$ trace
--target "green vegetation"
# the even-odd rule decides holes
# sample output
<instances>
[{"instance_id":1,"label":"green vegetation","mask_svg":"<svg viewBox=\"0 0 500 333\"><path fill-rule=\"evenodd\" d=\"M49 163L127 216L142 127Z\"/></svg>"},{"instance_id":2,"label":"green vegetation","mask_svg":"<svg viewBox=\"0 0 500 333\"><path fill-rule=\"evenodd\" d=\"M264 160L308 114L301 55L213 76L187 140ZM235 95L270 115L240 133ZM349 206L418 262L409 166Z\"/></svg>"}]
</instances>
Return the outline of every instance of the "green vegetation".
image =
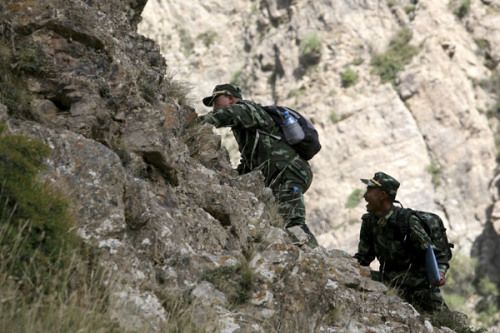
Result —
<instances>
[{"instance_id":1,"label":"green vegetation","mask_svg":"<svg viewBox=\"0 0 500 333\"><path fill-rule=\"evenodd\" d=\"M345 205L345 208L350 209L357 207L363 197L364 193L364 191L363 190L358 188L359 189L355 189L349 196Z\"/></svg>"},{"instance_id":2,"label":"green vegetation","mask_svg":"<svg viewBox=\"0 0 500 333\"><path fill-rule=\"evenodd\" d=\"M493 326L500 322L500 318L499 305L500 301L499 297L500 293L499 291L499 287L494 283L486 276L479 281L477 285L478 294L482 296L482 298L477 304L475 308L476 312L479 314L478 319L480 323L486 327Z\"/></svg>"},{"instance_id":3,"label":"green vegetation","mask_svg":"<svg viewBox=\"0 0 500 333\"><path fill-rule=\"evenodd\" d=\"M192 89L192 85L185 81L175 80L170 80L172 81L168 81L169 93L169 97L175 99L176 99L180 106L181 105L187 105L191 103L192 102L192 98L190 99L188 95Z\"/></svg>"},{"instance_id":4,"label":"green vegetation","mask_svg":"<svg viewBox=\"0 0 500 333\"><path fill-rule=\"evenodd\" d=\"M462 0L458 5L458 1L455 1L450 4L454 7L456 8L453 11L454 14L460 19L464 18L469 12L470 10L471 1L469 0Z\"/></svg>"},{"instance_id":5,"label":"green vegetation","mask_svg":"<svg viewBox=\"0 0 500 333\"><path fill-rule=\"evenodd\" d=\"M28 91L27 84L21 77L21 73L35 74L39 73L43 64L43 59L38 51L28 48L21 48L15 52L9 47L8 43L0 39L0 102L7 106L9 113L24 117L29 117L29 108L30 104L33 99L33 95Z\"/></svg>"},{"instance_id":6,"label":"green vegetation","mask_svg":"<svg viewBox=\"0 0 500 333\"><path fill-rule=\"evenodd\" d=\"M322 52L322 45L321 38L318 32L315 32L308 34L303 37L300 42L299 53L299 60L303 66L308 67L318 64L321 58Z\"/></svg>"},{"instance_id":7,"label":"green vegetation","mask_svg":"<svg viewBox=\"0 0 500 333\"><path fill-rule=\"evenodd\" d=\"M19 48L16 52L16 58L17 62L16 65L16 69L18 72L22 72L27 74L36 75L40 74L45 62L44 56L40 50L36 50L29 47L24 48Z\"/></svg>"},{"instance_id":8,"label":"green vegetation","mask_svg":"<svg viewBox=\"0 0 500 333\"><path fill-rule=\"evenodd\" d=\"M346 69L346 70L341 73L341 83L342 87L346 88L351 86L357 83L358 78L358 74L354 71L349 68Z\"/></svg>"},{"instance_id":9,"label":"green vegetation","mask_svg":"<svg viewBox=\"0 0 500 333\"><path fill-rule=\"evenodd\" d=\"M62 259L67 250L75 245L75 239L69 231L72 223L72 217L69 210L69 206L63 196L54 191L46 185L36 182L37 171L42 169L44 160L50 153L49 148L42 143L22 136L9 136L1 135L0 140L0 164L1 196L0 215L5 221L10 223L10 227L3 230L6 237L2 243L2 248L17 248L17 260L11 262L10 270L18 277L29 274L29 284L39 284L44 282L45 276L48 272L42 271L45 269L50 270L51 263ZM41 267L35 272L26 270L26 266L34 259ZM16 243L16 236L22 237L23 241L20 245Z\"/></svg>"},{"instance_id":10,"label":"green vegetation","mask_svg":"<svg viewBox=\"0 0 500 333\"><path fill-rule=\"evenodd\" d=\"M492 130L495 136L495 144L497 152L496 159L500 164L500 70L496 69L498 70L493 71L491 76L489 80L485 80L480 82L480 86L485 90L490 93L496 96L496 102L489 109L486 114L489 119L495 120L496 124L496 130Z\"/></svg>"},{"instance_id":11,"label":"green vegetation","mask_svg":"<svg viewBox=\"0 0 500 333\"><path fill-rule=\"evenodd\" d=\"M479 54L483 57L485 58L484 65L489 69L494 71L498 64L491 56L491 47L489 41L481 38L482 39L474 39L474 41L478 47L479 49Z\"/></svg>"},{"instance_id":12,"label":"green vegetation","mask_svg":"<svg viewBox=\"0 0 500 333\"><path fill-rule=\"evenodd\" d=\"M387 4L389 8L390 8L394 7L398 5L398 0L387 0Z\"/></svg>"},{"instance_id":13,"label":"green vegetation","mask_svg":"<svg viewBox=\"0 0 500 333\"><path fill-rule=\"evenodd\" d=\"M221 266L214 269L205 271L202 276L202 280L205 280L213 284L215 288L223 292L226 296L230 304L237 305L245 303L250 297L250 293L254 286L254 273L249 264L249 259L243 257L235 267L229 267Z\"/></svg>"},{"instance_id":14,"label":"green vegetation","mask_svg":"<svg viewBox=\"0 0 500 333\"><path fill-rule=\"evenodd\" d=\"M211 46L216 39L218 35L216 31L210 30L208 30L204 32L199 34L197 37L197 39L201 40L203 43L207 48Z\"/></svg>"},{"instance_id":15,"label":"green vegetation","mask_svg":"<svg viewBox=\"0 0 500 333\"><path fill-rule=\"evenodd\" d=\"M50 153L50 149L39 141L20 136L8 136L3 133L4 124L0 124L0 296L0 332L129 332L116 322L109 311L110 286L117 282L111 271L100 266L98 250L82 242L75 233L75 217L66 198L49 184L38 180L39 173L44 167L44 160ZM168 313L168 321L162 328L164 332L212 332L216 323L208 317L202 328L192 322L192 316L195 308L188 297L171 293L165 289L155 291ZM244 261L239 267L241 289L251 285L253 274ZM244 299L245 293L236 294L237 300Z\"/></svg>"},{"instance_id":16,"label":"green vegetation","mask_svg":"<svg viewBox=\"0 0 500 333\"><path fill-rule=\"evenodd\" d=\"M357 66L361 65L364 61L364 59L360 57L359 57L355 59L351 62L352 65Z\"/></svg>"},{"instance_id":17,"label":"green vegetation","mask_svg":"<svg viewBox=\"0 0 500 333\"><path fill-rule=\"evenodd\" d=\"M496 102L487 112L488 118L496 118L500 120L500 70L494 70L489 80L485 80L480 82L480 86L485 90L490 93L496 96Z\"/></svg>"},{"instance_id":18,"label":"green vegetation","mask_svg":"<svg viewBox=\"0 0 500 333\"><path fill-rule=\"evenodd\" d=\"M442 170L441 166L436 163L437 162L431 161L431 164L427 167L426 171L431 175L431 181L435 188L439 186L441 182L441 178Z\"/></svg>"},{"instance_id":19,"label":"green vegetation","mask_svg":"<svg viewBox=\"0 0 500 333\"><path fill-rule=\"evenodd\" d=\"M166 72L166 81L168 85L168 97L172 99L176 99L179 105L187 105L192 102L192 98L189 97L189 94L193 88L191 84L185 81L179 80L175 78L173 72Z\"/></svg>"},{"instance_id":20,"label":"green vegetation","mask_svg":"<svg viewBox=\"0 0 500 333\"><path fill-rule=\"evenodd\" d=\"M446 283L443 289L443 294L446 302L450 309L467 313L467 309L465 305L465 302L467 298L474 294L475 291L471 281L473 281L475 276L475 270L477 266L477 261L463 255L457 255L455 254L450 263L450 268L446 275Z\"/></svg>"},{"instance_id":21,"label":"green vegetation","mask_svg":"<svg viewBox=\"0 0 500 333\"><path fill-rule=\"evenodd\" d=\"M154 84L147 82L143 82L141 85L141 97L151 104L154 104L156 101L156 95L158 91L158 89Z\"/></svg>"},{"instance_id":22,"label":"green vegetation","mask_svg":"<svg viewBox=\"0 0 500 333\"><path fill-rule=\"evenodd\" d=\"M336 111L332 111L329 116L329 119L334 123L338 122L340 120L339 116L334 112Z\"/></svg>"},{"instance_id":23,"label":"green vegetation","mask_svg":"<svg viewBox=\"0 0 500 333\"><path fill-rule=\"evenodd\" d=\"M487 50L489 47L489 42L485 39L474 39L474 41L481 51L482 50Z\"/></svg>"},{"instance_id":24,"label":"green vegetation","mask_svg":"<svg viewBox=\"0 0 500 333\"><path fill-rule=\"evenodd\" d=\"M178 31L181 43L181 48L183 53L187 58L192 52L194 48L195 44L195 43L193 39L187 30L180 26L177 26Z\"/></svg>"},{"instance_id":25,"label":"green vegetation","mask_svg":"<svg viewBox=\"0 0 500 333\"><path fill-rule=\"evenodd\" d=\"M256 3L252 3L251 6L250 15L253 16L258 14L259 12L258 4Z\"/></svg>"},{"instance_id":26,"label":"green vegetation","mask_svg":"<svg viewBox=\"0 0 500 333\"><path fill-rule=\"evenodd\" d=\"M412 58L419 52L419 48L408 44L412 37L411 31L407 28L402 28L391 41L388 49L385 53L377 55L372 59L371 64L374 67L372 73L378 74L380 76L382 83L389 82L395 83L395 80L398 74L404 67L406 65L410 63Z\"/></svg>"},{"instance_id":27,"label":"green vegetation","mask_svg":"<svg viewBox=\"0 0 500 333\"><path fill-rule=\"evenodd\" d=\"M442 288L445 300L448 306L453 312L458 311L464 313L475 322L479 329L474 329L470 327L456 327L456 316L451 315L444 318L449 322L443 322L443 318L435 318L442 325L450 327L458 332L471 333L475 333L483 332L484 328L490 327L500 320L500 316L496 300L499 294L498 286L493 283L486 277L478 280L476 276L477 264L477 260L460 254L454 256L450 263L450 268L446 275L446 285ZM467 299L480 296L480 300L476 305L474 311L466 306ZM471 281L477 281L473 284Z\"/></svg>"},{"instance_id":28,"label":"green vegetation","mask_svg":"<svg viewBox=\"0 0 500 333\"><path fill-rule=\"evenodd\" d=\"M2 297L0 304L0 331L5 332L98 332L118 332L118 325L107 316L107 295L103 282L110 279L97 264L95 251L83 244L75 234L74 225L74 216L65 197L47 183L40 182L37 178L39 171L43 169L45 159L50 153L50 149L41 142L21 136L7 136L0 125L0 293Z\"/></svg>"},{"instance_id":29,"label":"green vegetation","mask_svg":"<svg viewBox=\"0 0 500 333\"><path fill-rule=\"evenodd\" d=\"M480 294L485 295L489 295L497 297L499 296L499 291L496 285L492 282L490 280L487 276L479 281L478 288Z\"/></svg>"},{"instance_id":30,"label":"green vegetation","mask_svg":"<svg viewBox=\"0 0 500 333\"><path fill-rule=\"evenodd\" d=\"M241 70L236 70L238 71L234 72L230 81L230 83L236 85L240 85L240 79L242 75L243 71Z\"/></svg>"},{"instance_id":31,"label":"green vegetation","mask_svg":"<svg viewBox=\"0 0 500 333\"><path fill-rule=\"evenodd\" d=\"M410 20L414 20L416 13L416 5L412 4L408 5L407 4L404 8L404 10Z\"/></svg>"},{"instance_id":32,"label":"green vegetation","mask_svg":"<svg viewBox=\"0 0 500 333\"><path fill-rule=\"evenodd\" d=\"M231 84L234 84L244 88L248 85L248 82L249 78L247 74L246 75L243 69L242 69L235 71L232 75L230 81Z\"/></svg>"}]
</instances>

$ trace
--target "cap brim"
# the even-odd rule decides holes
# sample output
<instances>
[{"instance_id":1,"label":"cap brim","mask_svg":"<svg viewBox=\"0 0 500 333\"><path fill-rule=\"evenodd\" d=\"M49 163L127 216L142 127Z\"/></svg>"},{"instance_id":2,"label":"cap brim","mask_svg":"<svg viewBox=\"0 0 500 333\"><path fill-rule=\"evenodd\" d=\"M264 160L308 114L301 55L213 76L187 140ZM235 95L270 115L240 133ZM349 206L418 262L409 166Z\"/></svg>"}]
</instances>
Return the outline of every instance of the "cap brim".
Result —
<instances>
[{"instance_id":1,"label":"cap brim","mask_svg":"<svg viewBox=\"0 0 500 333\"><path fill-rule=\"evenodd\" d=\"M204 98L203 97L203 101L202 99L204 105L207 106L213 106L214 101L216 96L215 96L211 95L213 96L208 96Z\"/></svg>"},{"instance_id":2,"label":"cap brim","mask_svg":"<svg viewBox=\"0 0 500 333\"><path fill-rule=\"evenodd\" d=\"M369 179L359 179L368 186L373 187L380 187L374 183Z\"/></svg>"}]
</instances>

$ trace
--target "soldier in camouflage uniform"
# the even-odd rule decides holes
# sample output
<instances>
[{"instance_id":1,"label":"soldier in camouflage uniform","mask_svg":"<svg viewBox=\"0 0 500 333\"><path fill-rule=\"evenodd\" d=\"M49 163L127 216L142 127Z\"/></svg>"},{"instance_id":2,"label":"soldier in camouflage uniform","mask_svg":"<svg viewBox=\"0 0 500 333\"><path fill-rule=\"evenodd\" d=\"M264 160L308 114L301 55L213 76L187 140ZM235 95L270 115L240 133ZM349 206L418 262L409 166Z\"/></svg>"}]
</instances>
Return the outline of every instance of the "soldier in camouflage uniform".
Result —
<instances>
[{"instance_id":1,"label":"soldier in camouflage uniform","mask_svg":"<svg viewBox=\"0 0 500 333\"><path fill-rule=\"evenodd\" d=\"M303 195L308 189L312 181L313 176L309 163L290 146L272 136L281 136L281 130L271 117L260 105L248 100L243 100L240 87L230 84L222 84L215 87L211 95L203 99L204 106L213 106L214 110L203 116L199 116L198 120L211 124L217 127L230 127L238 144L241 155L240 163L237 169L240 175L255 170L259 170L264 174L266 186L271 188L276 199L279 204L279 212L285 221L285 228L300 226L309 236L309 245L313 247L319 246L316 240L305 223L305 206Z\"/></svg>"},{"instance_id":2,"label":"soldier in camouflage uniform","mask_svg":"<svg viewBox=\"0 0 500 333\"><path fill-rule=\"evenodd\" d=\"M372 179L361 179L367 186L367 190L364 196L368 213L362 216L362 221L358 251L354 256L362 266L368 266L376 257L380 264L380 271L372 271L372 279L385 283L399 290L403 298L414 306L417 310L429 313L433 313L448 309L438 287L445 284L445 275L449 265L447 259L440 260L438 264L441 280L437 285L431 286L428 280L425 265L425 252L431 241L419 219L413 215L410 218L406 235L402 235L398 222L398 215L402 212L402 208L394 206L397 191L400 183L392 177L382 172L377 172ZM436 249L436 257L445 257Z\"/></svg>"}]
</instances>

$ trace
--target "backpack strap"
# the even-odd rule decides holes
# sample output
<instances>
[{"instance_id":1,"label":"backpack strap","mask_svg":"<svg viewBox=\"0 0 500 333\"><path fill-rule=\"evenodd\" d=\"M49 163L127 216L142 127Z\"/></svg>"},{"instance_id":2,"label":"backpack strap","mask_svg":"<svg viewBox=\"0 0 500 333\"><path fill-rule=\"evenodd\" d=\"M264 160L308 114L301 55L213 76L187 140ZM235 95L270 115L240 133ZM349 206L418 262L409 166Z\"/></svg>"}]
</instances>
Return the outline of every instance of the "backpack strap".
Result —
<instances>
[{"instance_id":1,"label":"backpack strap","mask_svg":"<svg viewBox=\"0 0 500 333\"><path fill-rule=\"evenodd\" d=\"M262 130L258 129L257 128L257 132L270 136L270 137L275 139L279 141L283 140L282 139L282 137L277 135L274 135Z\"/></svg>"},{"instance_id":2,"label":"backpack strap","mask_svg":"<svg viewBox=\"0 0 500 333\"><path fill-rule=\"evenodd\" d=\"M402 239L401 238L403 245L406 241L406 237L408 236L409 232L409 221L412 214L414 213L412 209L408 208L402 208L398 213L397 219L397 224L399 228L401 233Z\"/></svg>"}]
</instances>

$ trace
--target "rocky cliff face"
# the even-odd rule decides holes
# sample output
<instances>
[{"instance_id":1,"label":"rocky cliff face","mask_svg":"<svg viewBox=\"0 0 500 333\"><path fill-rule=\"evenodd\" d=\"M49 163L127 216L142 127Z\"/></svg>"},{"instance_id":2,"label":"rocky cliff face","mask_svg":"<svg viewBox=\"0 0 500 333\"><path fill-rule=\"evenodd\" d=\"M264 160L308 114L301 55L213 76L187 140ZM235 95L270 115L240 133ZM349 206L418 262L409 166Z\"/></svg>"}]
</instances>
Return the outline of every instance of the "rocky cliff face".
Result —
<instances>
[{"instance_id":1,"label":"rocky cliff face","mask_svg":"<svg viewBox=\"0 0 500 333\"><path fill-rule=\"evenodd\" d=\"M278 103L298 109L308 115L319 129L324 148L312 161L315 179L306 197L309 224L319 237L320 243L328 248L341 248L353 254L356 250L360 217L364 210L363 200L351 202L365 190L359 178L371 177L376 171L384 171L402 181L398 197L405 207L436 212L445 219L450 237L459 252L469 255L473 243L488 223L487 208L496 200L491 194L490 183L494 176L496 150L495 143L496 121L488 118L487 113L496 103L497 93L479 83L490 81L500 57L498 46L498 1L475 1L468 6L460 1L390 1L384 2L350 1L245 1L228 4L216 0L196 2L151 0L145 8L140 31L158 42L168 62L185 79L192 83L195 106L200 113L206 112L199 100L209 93L215 84L231 81L242 85L246 97L265 104ZM390 48L401 56L411 47L416 52L392 80L381 79L373 62L376 55L384 54L390 59ZM301 48L314 33L321 39L320 59L311 66L304 64ZM405 31L410 34L409 48L396 49L394 39ZM356 83L349 86L344 82L347 69L356 74ZM393 71L398 61L392 60Z\"/></svg>"},{"instance_id":2,"label":"rocky cliff face","mask_svg":"<svg viewBox=\"0 0 500 333\"><path fill-rule=\"evenodd\" d=\"M451 68L461 83L457 87L448 73L431 70L432 62L422 52L400 76L399 88L378 84L377 76L361 76L358 84L343 91L338 74L357 55L366 60L355 67L360 73L369 73L368 50L382 51L392 35L407 20L395 8L358 2L312 3L285 1L222 5L214 1L186 4L172 2L161 7L171 14L170 25L179 22L178 33L170 35L172 46L164 48L167 64L155 42L136 32L146 1L80 1L44 0L36 1L7 1L0 5L0 52L4 75L0 120L6 123L8 133L25 135L46 142L53 150L45 176L68 193L77 215L79 233L88 243L103 249L102 262L118 275L110 300L111 313L124 327L139 331L160 331L172 317L169 299L189 299L193 305L191 319L201 327L227 332L312 331L336 332L353 331L385 332L390 331L445 332L450 330L436 328L381 284L369 280L369 270L358 266L349 253L333 248L340 237L329 229L337 225L355 234L358 227L347 228L349 221L360 214L364 208L343 209L347 196L360 185L358 178L382 169L403 180L401 197L406 204L426 208L446 207L448 219L459 233L472 216L479 227L484 221L484 207L492 202L483 198L494 163L493 140L484 116L477 110L491 101L479 87L476 94L465 88L489 73L474 52L457 44L454 57L436 38L424 38L428 22L439 24L443 16L422 9L420 28L415 30L415 43L442 56L441 68ZM199 83L200 96L210 91L213 83L230 79L230 73L241 69L240 76L251 78L245 86L257 99L288 103L307 110L325 138L322 155L313 161L317 181L308 197L311 220L329 249L322 247L314 249L291 241L273 210L272 197L257 173L238 177L231 167L230 158L210 126L186 129L186 117L192 111L179 68L188 68L182 60L204 69L199 79L186 75L185 80ZM319 66L303 71L299 65L297 40L321 27L326 30ZM206 12L216 34L213 55L206 57L211 43L175 44L186 40L186 25L179 24ZM238 301L219 280L237 280L246 266L252 273L252 280L242 284L245 298ZM422 170L434 159L442 165L441 185L434 190L430 176ZM340 121L333 123L329 119L333 109ZM463 26L447 13L448 23ZM454 98L444 101L440 97L443 91ZM227 26L219 25L228 16L233 18ZM462 27L460 38L472 38ZM425 1L422 8L439 6ZM435 78L431 87L427 76ZM182 6L194 6L191 12ZM190 57L197 52L205 56Z\"/></svg>"}]
</instances>

